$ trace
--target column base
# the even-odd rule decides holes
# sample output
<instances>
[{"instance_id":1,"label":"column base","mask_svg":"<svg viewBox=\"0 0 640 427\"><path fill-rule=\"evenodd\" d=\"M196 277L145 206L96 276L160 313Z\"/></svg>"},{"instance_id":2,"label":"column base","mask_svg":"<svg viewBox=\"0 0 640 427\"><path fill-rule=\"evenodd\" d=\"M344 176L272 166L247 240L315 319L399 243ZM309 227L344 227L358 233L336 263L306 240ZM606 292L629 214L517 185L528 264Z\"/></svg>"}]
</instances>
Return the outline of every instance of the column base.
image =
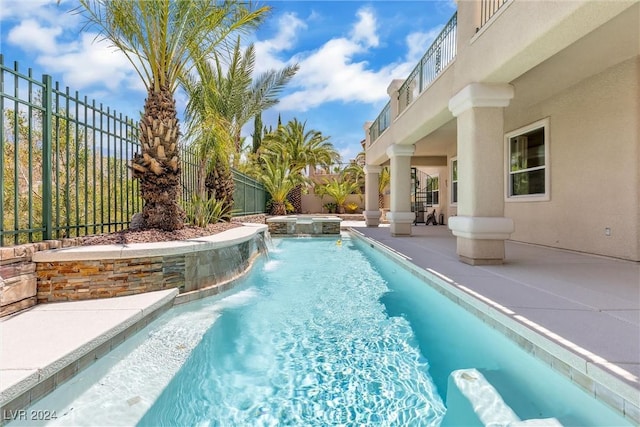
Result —
<instances>
[{"instance_id":1,"label":"column base","mask_svg":"<svg viewBox=\"0 0 640 427\"><path fill-rule=\"evenodd\" d=\"M411 227L415 219L415 212L395 212L391 211L387 213L386 217L390 224L391 235L395 237L398 236L411 236Z\"/></svg>"},{"instance_id":2,"label":"column base","mask_svg":"<svg viewBox=\"0 0 640 427\"><path fill-rule=\"evenodd\" d=\"M513 220L509 218L499 217L479 217L455 216L449 218L449 227L457 238L457 251L460 261L472 265L488 265L503 264L505 256L504 242L514 230Z\"/></svg>"},{"instance_id":3,"label":"column base","mask_svg":"<svg viewBox=\"0 0 640 427\"><path fill-rule=\"evenodd\" d=\"M461 237L457 237L457 253L461 262L471 265L498 265L504 263L505 255L504 240L484 240L468 239Z\"/></svg>"},{"instance_id":4,"label":"column base","mask_svg":"<svg viewBox=\"0 0 640 427\"><path fill-rule=\"evenodd\" d=\"M381 214L380 210L377 210L373 211L363 211L363 214L365 219L365 223L367 227L378 227L380 223Z\"/></svg>"}]
</instances>

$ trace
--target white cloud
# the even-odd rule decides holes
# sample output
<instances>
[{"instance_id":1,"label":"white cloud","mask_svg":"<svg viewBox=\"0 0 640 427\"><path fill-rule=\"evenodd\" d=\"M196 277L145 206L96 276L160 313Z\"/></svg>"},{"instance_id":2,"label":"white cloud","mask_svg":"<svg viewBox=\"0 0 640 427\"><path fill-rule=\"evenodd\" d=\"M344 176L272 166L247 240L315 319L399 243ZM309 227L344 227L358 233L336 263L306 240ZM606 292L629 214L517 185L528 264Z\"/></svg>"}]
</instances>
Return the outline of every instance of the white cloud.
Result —
<instances>
[{"instance_id":1,"label":"white cloud","mask_svg":"<svg viewBox=\"0 0 640 427\"><path fill-rule=\"evenodd\" d=\"M333 38L316 50L293 58L300 64L300 70L292 81L295 91L283 97L276 108L283 110L305 111L326 102L334 101L374 103L387 98L386 88L392 79L406 75L412 66L400 64L390 64L378 70L371 69L366 61L353 62L355 55L364 54L379 45L375 16L370 8L361 8L357 13L357 20L353 25L348 37Z\"/></svg>"},{"instance_id":2,"label":"white cloud","mask_svg":"<svg viewBox=\"0 0 640 427\"><path fill-rule=\"evenodd\" d=\"M279 69L285 66L287 62L278 59L278 54L294 47L296 36L298 31L307 28L307 24L296 16L294 13L286 13L279 18L278 23L278 31L274 37L268 40L258 41L254 43L256 55L256 65L255 70L257 74L273 69Z\"/></svg>"},{"instance_id":3,"label":"white cloud","mask_svg":"<svg viewBox=\"0 0 640 427\"><path fill-rule=\"evenodd\" d=\"M26 51L34 50L44 53L55 54L57 51L57 45L56 38L62 34L62 28L58 26L54 27L46 27L42 26L33 19L23 20L19 25L12 28L8 34L8 42L20 47Z\"/></svg>"},{"instance_id":4,"label":"white cloud","mask_svg":"<svg viewBox=\"0 0 640 427\"><path fill-rule=\"evenodd\" d=\"M68 12L71 7L78 7L76 2L62 1L59 6L56 0L32 0L26 8L23 0L2 0L2 20L16 23L7 31L7 43L27 53L34 54L33 61L43 66L47 73L61 76L61 82L75 90L89 90L94 94L108 93L122 89L145 90L141 80L123 53L109 46L109 42L96 40L96 33L80 31L80 17Z\"/></svg>"},{"instance_id":5,"label":"white cloud","mask_svg":"<svg viewBox=\"0 0 640 427\"><path fill-rule=\"evenodd\" d=\"M363 42L367 47L377 47L379 44L379 39L376 33L377 27L375 17L372 10L367 8L362 8L357 13L359 20L354 26L351 35L352 40L357 43Z\"/></svg>"},{"instance_id":6,"label":"white cloud","mask_svg":"<svg viewBox=\"0 0 640 427\"><path fill-rule=\"evenodd\" d=\"M2 0L2 6L0 9L0 21L11 19L23 19L34 16L34 13L43 10L43 6L48 5L55 4L56 0L30 0L27 8L24 0Z\"/></svg>"},{"instance_id":7,"label":"white cloud","mask_svg":"<svg viewBox=\"0 0 640 427\"><path fill-rule=\"evenodd\" d=\"M79 6L76 0L45 0L0 0L0 22L15 21L17 22L30 19L52 26L59 26L67 28L73 27L80 22L80 15L68 12Z\"/></svg>"},{"instance_id":8,"label":"white cloud","mask_svg":"<svg viewBox=\"0 0 640 427\"><path fill-rule=\"evenodd\" d=\"M43 54L36 60L50 72L62 74L65 84L77 90L81 90L94 85L98 85L112 91L123 88L144 89L136 82L137 76L131 64L122 52L111 47L107 41L96 40L96 34L88 33L81 33L80 41L72 45L60 46L59 49L66 53L58 54Z\"/></svg>"}]
</instances>

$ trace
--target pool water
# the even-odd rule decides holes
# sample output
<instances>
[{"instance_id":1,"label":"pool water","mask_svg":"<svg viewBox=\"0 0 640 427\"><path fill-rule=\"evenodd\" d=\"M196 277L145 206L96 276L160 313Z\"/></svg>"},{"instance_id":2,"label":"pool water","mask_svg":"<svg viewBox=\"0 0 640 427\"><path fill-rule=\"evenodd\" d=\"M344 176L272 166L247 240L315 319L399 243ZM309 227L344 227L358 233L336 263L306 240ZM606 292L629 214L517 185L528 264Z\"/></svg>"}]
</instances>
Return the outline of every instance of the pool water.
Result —
<instances>
[{"instance_id":1,"label":"pool water","mask_svg":"<svg viewBox=\"0 0 640 427\"><path fill-rule=\"evenodd\" d=\"M34 405L32 409L56 410L58 417L51 425L321 425L445 426L456 408L445 408L449 374L456 369L477 368L498 390L507 404L523 419L555 417L566 426L624 426L629 422L422 281L395 262L361 240L344 235L341 240L320 238L276 239L268 259L263 256L235 289L225 294L176 307L80 374Z\"/></svg>"},{"instance_id":2,"label":"pool water","mask_svg":"<svg viewBox=\"0 0 640 427\"><path fill-rule=\"evenodd\" d=\"M381 300L388 290L386 280L376 273L364 254L346 240L340 245L335 240L313 239L283 239L267 262L257 266L244 285L256 293L256 297L239 306L226 310L206 333L185 364L142 419L138 425L316 425L357 424L438 425L445 411L444 405L430 377L428 363L422 354L408 321L402 317L389 317Z\"/></svg>"}]
</instances>

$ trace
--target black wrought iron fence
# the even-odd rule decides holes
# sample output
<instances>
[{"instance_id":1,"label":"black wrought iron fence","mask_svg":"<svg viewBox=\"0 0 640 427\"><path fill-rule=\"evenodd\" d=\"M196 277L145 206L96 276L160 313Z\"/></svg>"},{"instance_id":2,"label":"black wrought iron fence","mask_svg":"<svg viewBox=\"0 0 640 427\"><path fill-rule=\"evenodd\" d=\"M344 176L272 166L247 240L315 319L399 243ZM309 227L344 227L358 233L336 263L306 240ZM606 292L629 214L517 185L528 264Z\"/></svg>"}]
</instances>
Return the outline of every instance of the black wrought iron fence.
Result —
<instances>
[{"instance_id":1,"label":"black wrought iron fence","mask_svg":"<svg viewBox=\"0 0 640 427\"><path fill-rule=\"evenodd\" d=\"M62 89L48 74L38 79L34 78L32 70L21 71L17 62L8 67L0 53L0 109L2 116L0 123L0 191L0 246L117 231L127 228L133 214L142 210L142 201L137 180L133 180L127 165L139 148L137 122L132 119L66 88ZM181 152L183 164L182 171L183 201L187 203L196 190L197 174L197 156L186 147ZM254 201L248 202L248 192L244 191L235 208L236 215L264 212L264 188L258 183L252 183ZM239 172L234 174L238 188L243 188L246 180Z\"/></svg>"}]
</instances>

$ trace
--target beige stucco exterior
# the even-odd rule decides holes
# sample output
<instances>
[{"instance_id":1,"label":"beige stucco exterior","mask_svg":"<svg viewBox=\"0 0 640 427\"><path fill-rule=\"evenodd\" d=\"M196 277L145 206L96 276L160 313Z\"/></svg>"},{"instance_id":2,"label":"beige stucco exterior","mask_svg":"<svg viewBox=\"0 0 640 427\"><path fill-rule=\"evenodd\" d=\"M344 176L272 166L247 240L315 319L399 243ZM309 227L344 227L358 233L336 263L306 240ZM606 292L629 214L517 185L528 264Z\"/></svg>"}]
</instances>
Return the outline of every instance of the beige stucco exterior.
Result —
<instances>
[{"instance_id":1,"label":"beige stucco exterior","mask_svg":"<svg viewBox=\"0 0 640 427\"><path fill-rule=\"evenodd\" d=\"M398 81L390 82L389 89L392 115L389 126L374 140L366 140L367 165L388 164L390 146L415 146L410 166L440 177L440 202L437 210L444 213L458 239L458 251L463 261L472 263L488 262L500 262L500 248L505 238L518 241L632 260L640 261L640 5L637 1L569 1L555 2L507 1L490 20L480 28L479 13L482 0L457 1L456 58L406 107L397 105ZM508 163L506 135L534 123L546 124L547 176L545 196L519 199L507 197ZM402 179L408 170L392 169L391 218L394 208L410 192ZM451 161L458 160L458 202L451 201Z\"/></svg>"}]
</instances>

